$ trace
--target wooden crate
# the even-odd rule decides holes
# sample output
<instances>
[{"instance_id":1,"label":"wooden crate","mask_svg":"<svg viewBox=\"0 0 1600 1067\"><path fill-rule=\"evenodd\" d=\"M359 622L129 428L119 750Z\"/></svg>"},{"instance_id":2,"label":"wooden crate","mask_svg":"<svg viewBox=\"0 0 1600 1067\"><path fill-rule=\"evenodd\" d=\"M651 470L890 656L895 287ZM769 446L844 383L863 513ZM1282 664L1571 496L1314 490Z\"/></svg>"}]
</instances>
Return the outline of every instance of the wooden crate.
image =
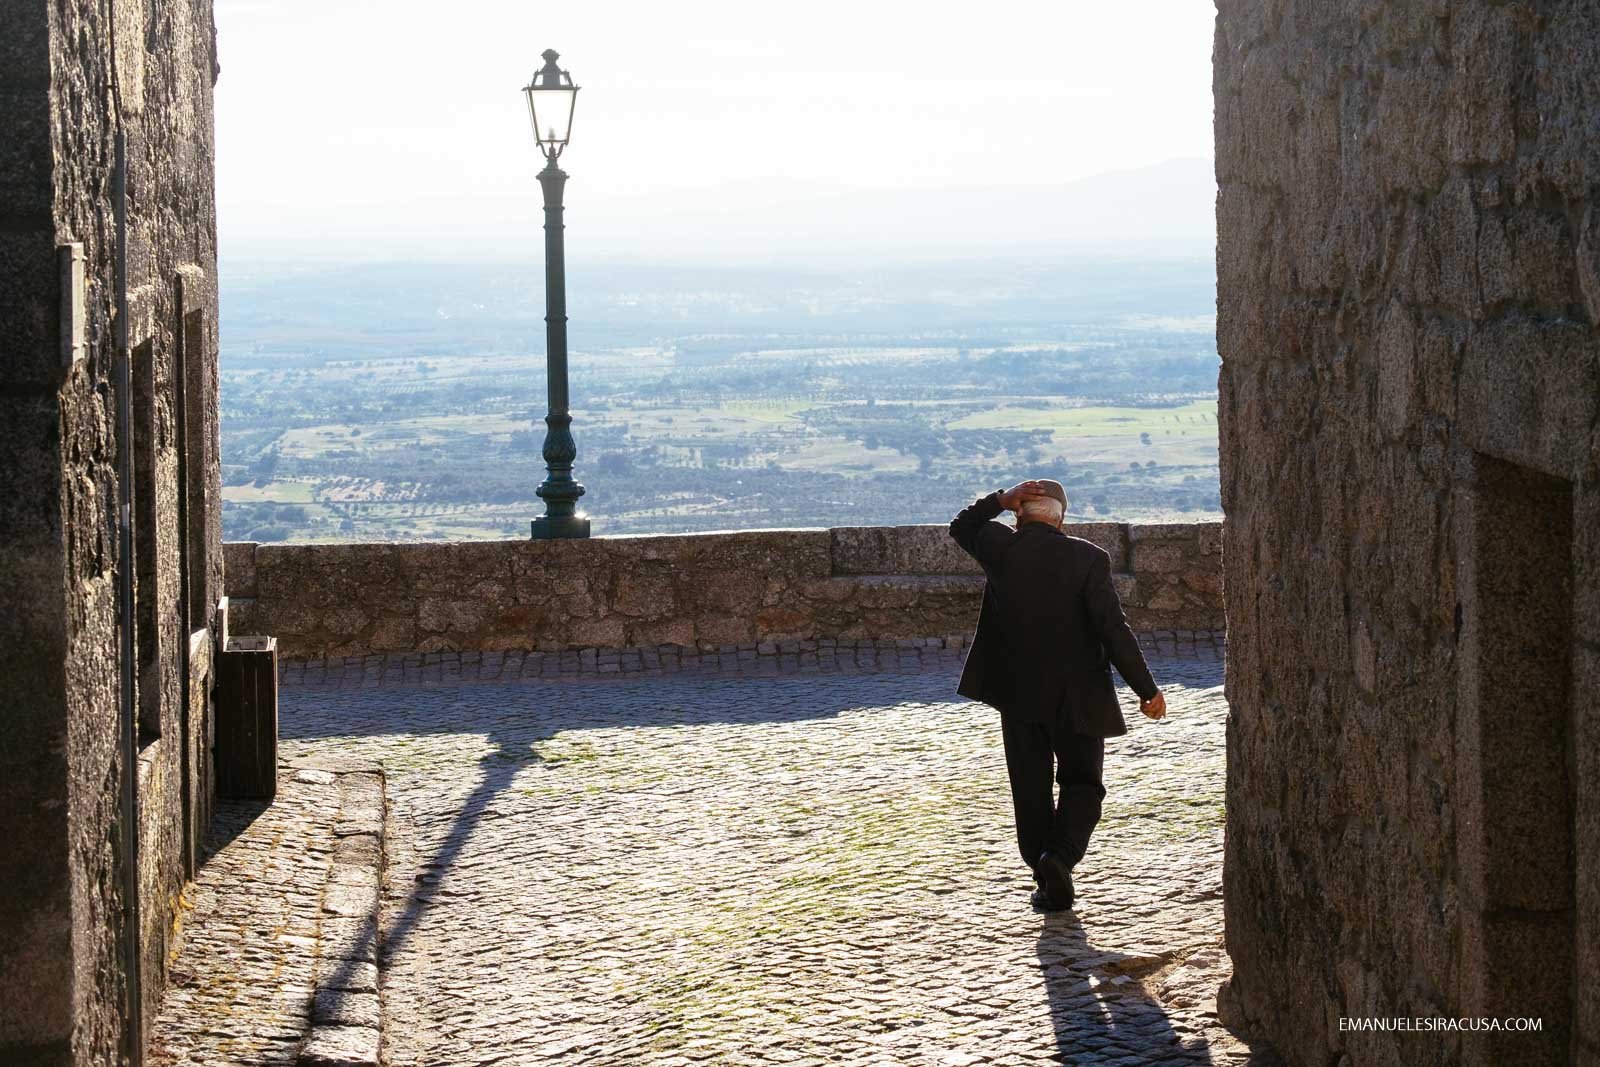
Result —
<instances>
[{"instance_id":1,"label":"wooden crate","mask_svg":"<svg viewBox=\"0 0 1600 1067\"><path fill-rule=\"evenodd\" d=\"M277 707L278 662L276 637L230 637L216 664L214 765L218 796L236 798L274 799L276 787L278 722Z\"/></svg>"}]
</instances>

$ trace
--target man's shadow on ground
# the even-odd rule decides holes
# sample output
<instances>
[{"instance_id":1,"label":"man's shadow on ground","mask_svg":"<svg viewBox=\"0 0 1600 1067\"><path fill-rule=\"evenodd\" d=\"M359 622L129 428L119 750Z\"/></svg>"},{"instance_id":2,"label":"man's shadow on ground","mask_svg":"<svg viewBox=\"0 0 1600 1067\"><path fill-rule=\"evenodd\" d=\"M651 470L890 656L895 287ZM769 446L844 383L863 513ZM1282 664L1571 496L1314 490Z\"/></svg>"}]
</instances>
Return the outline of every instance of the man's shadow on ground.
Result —
<instances>
[{"instance_id":1,"label":"man's shadow on ground","mask_svg":"<svg viewBox=\"0 0 1600 1067\"><path fill-rule=\"evenodd\" d=\"M1044 916L1036 948L1060 1061L1066 1063L1127 1056L1147 1058L1159 1051L1161 1063L1210 1063L1209 1046L1202 1032L1179 1032L1164 1009L1141 985L1139 979L1166 961L1097 948L1089 943L1089 933L1075 913L1068 911Z\"/></svg>"},{"instance_id":2,"label":"man's shadow on ground","mask_svg":"<svg viewBox=\"0 0 1600 1067\"><path fill-rule=\"evenodd\" d=\"M1091 945L1089 932L1074 912L1045 915L1036 946L1059 1058L1062 1063L1117 1061L1130 1057L1161 1064L1211 1064L1213 1052L1205 1033L1198 1024L1175 1022L1143 981L1175 961L1177 955L1137 956ZM1244 1035L1235 1035L1248 1049L1247 1063L1261 1067L1281 1067L1281 1061L1265 1045L1252 1045Z\"/></svg>"}]
</instances>

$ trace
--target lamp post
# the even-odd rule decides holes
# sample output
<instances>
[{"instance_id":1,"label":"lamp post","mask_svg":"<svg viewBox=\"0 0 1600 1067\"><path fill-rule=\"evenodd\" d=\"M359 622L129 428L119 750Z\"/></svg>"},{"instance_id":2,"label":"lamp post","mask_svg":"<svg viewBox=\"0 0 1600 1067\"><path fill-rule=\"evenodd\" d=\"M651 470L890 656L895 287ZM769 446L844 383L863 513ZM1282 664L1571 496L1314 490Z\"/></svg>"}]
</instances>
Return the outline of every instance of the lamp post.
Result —
<instances>
[{"instance_id":1,"label":"lamp post","mask_svg":"<svg viewBox=\"0 0 1600 1067\"><path fill-rule=\"evenodd\" d=\"M576 503L586 490L571 475L577 449L570 428L567 357L562 194L567 176L556 164L568 142L577 89L568 73L557 67L558 53L549 49L542 53L544 64L524 90L535 137L548 164L538 173L544 201L548 408L547 431L542 451L548 474L535 492L546 502L546 513L531 521L532 539L584 538L590 535L590 518L576 511Z\"/></svg>"}]
</instances>

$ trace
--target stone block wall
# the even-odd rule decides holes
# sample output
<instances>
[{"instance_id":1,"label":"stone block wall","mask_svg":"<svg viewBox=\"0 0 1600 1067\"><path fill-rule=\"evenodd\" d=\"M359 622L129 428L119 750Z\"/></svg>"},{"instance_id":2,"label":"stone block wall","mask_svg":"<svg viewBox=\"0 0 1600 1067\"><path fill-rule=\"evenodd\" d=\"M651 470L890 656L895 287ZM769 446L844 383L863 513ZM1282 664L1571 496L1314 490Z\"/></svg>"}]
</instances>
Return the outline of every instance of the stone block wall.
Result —
<instances>
[{"instance_id":1,"label":"stone block wall","mask_svg":"<svg viewBox=\"0 0 1600 1067\"><path fill-rule=\"evenodd\" d=\"M222 576L216 414L215 231L212 164L213 35L210 0L116 0L106 3L0 0L0 518L0 914L0 1062L48 1065L122 1063L142 1017L152 1017L167 963L167 939L209 810L206 745L211 627ZM125 281L132 362L136 555L121 553L116 310ZM123 756L118 576L136 575L138 750L134 766ZM127 277L117 271L115 136L126 133ZM123 875L136 864L142 928L127 929ZM132 779L142 795L136 813L122 809L123 786ZM133 986L142 1010L124 1010ZM130 944L141 963L128 967Z\"/></svg>"},{"instance_id":2,"label":"stone block wall","mask_svg":"<svg viewBox=\"0 0 1600 1067\"><path fill-rule=\"evenodd\" d=\"M1600 719L1591 696L1600 686L1600 35L1600 8L1591 2L1219 0L1214 53L1220 422L1228 637L1227 941L1235 969L1224 1004L1264 1030L1293 1063L1392 1064L1600 1063ZM1539 1033L1346 1032L1340 1018L1527 1018L1541 1019Z\"/></svg>"},{"instance_id":3,"label":"stone block wall","mask_svg":"<svg viewBox=\"0 0 1600 1067\"><path fill-rule=\"evenodd\" d=\"M981 570L950 538L944 526L930 525L597 538L581 541L392 542L314 545L231 543L225 546L225 582L233 632L276 635L285 656L301 658L402 651L544 649L678 645L704 649L768 640L895 638L968 634L975 623L983 582ZM1216 524L1137 526L1103 523L1069 527L1067 532L1095 541L1109 552L1126 613L1137 630L1222 628L1220 530Z\"/></svg>"}]
</instances>

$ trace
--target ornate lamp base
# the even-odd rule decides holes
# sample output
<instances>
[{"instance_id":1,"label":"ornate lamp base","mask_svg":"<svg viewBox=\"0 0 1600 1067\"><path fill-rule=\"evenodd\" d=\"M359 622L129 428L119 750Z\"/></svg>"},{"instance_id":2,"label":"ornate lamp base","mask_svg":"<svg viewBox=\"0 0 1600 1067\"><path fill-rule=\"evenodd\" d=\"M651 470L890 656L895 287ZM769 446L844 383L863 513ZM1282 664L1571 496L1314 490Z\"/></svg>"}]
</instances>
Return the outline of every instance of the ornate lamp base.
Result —
<instances>
[{"instance_id":1,"label":"ornate lamp base","mask_svg":"<svg viewBox=\"0 0 1600 1067\"><path fill-rule=\"evenodd\" d=\"M547 515L537 517L531 521L531 539L570 539L590 537L591 525L589 516L579 513L574 515L554 517Z\"/></svg>"}]
</instances>

